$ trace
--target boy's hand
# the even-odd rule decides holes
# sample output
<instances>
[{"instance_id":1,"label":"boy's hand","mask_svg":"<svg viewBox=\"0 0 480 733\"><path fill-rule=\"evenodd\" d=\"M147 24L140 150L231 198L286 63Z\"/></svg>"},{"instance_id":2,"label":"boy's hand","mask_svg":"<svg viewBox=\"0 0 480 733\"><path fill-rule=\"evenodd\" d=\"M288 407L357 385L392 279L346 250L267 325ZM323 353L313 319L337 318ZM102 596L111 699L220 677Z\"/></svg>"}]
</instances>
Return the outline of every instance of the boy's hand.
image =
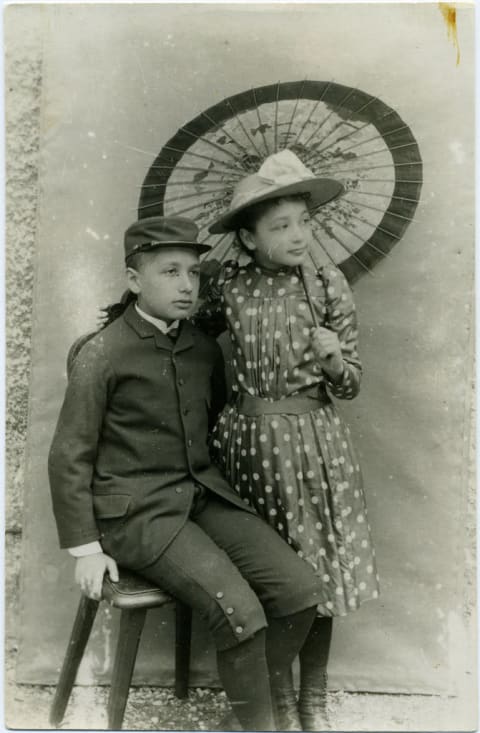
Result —
<instances>
[{"instance_id":1,"label":"boy's hand","mask_svg":"<svg viewBox=\"0 0 480 733\"><path fill-rule=\"evenodd\" d=\"M311 340L312 348L321 367L333 380L339 379L343 372L344 366L341 348L337 333L326 328L322 327L317 327L311 331Z\"/></svg>"},{"instance_id":2,"label":"boy's hand","mask_svg":"<svg viewBox=\"0 0 480 733\"><path fill-rule=\"evenodd\" d=\"M83 593L93 600L100 600L101 596L103 580L105 572L109 573L110 577L113 582L118 582L119 578L117 565L113 558L103 553L98 553L77 558L75 570L75 580L80 586Z\"/></svg>"}]
</instances>

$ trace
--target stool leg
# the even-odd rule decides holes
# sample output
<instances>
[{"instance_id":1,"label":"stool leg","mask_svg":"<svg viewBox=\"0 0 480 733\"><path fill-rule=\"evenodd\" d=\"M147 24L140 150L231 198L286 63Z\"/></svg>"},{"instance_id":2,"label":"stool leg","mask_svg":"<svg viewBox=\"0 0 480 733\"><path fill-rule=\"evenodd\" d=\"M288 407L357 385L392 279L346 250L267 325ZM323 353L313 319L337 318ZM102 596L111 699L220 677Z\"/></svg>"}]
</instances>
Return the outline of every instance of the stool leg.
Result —
<instances>
[{"instance_id":1,"label":"stool leg","mask_svg":"<svg viewBox=\"0 0 480 733\"><path fill-rule=\"evenodd\" d=\"M99 602L82 595L74 623L67 650L54 696L50 713L50 723L57 728L63 719L77 673L92 627L98 608Z\"/></svg>"},{"instance_id":2,"label":"stool leg","mask_svg":"<svg viewBox=\"0 0 480 733\"><path fill-rule=\"evenodd\" d=\"M190 661L191 634L192 622L192 611L190 607L177 600L175 611L175 692L176 698L183 699L188 697L189 671Z\"/></svg>"},{"instance_id":3,"label":"stool leg","mask_svg":"<svg viewBox=\"0 0 480 733\"><path fill-rule=\"evenodd\" d=\"M113 730L121 730L125 709L134 668L138 647L146 616L146 608L128 610L122 610L118 640L113 670L108 706L108 729Z\"/></svg>"}]
</instances>

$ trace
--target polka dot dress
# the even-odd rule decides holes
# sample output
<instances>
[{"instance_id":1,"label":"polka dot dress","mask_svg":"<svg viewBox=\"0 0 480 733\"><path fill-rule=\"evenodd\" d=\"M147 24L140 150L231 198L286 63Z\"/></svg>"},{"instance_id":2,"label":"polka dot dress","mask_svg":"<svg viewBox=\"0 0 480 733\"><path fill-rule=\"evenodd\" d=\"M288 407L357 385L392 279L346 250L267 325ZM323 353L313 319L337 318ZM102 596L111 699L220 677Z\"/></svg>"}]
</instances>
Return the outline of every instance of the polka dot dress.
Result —
<instances>
[{"instance_id":1,"label":"polka dot dress","mask_svg":"<svg viewBox=\"0 0 480 733\"><path fill-rule=\"evenodd\" d=\"M362 484L362 476L349 431L332 402L300 415L270 414L251 417L240 413L235 405L227 405L220 416L212 438L214 458L240 496L254 507L302 558L311 564L323 582L323 595L317 611L324 616L343 615L378 595L378 580ZM319 323L337 332L344 360L344 373L339 383L332 384L316 362L310 343L313 320L302 283L295 270L264 271L253 263L229 273L228 268L217 284L218 303L227 319L233 350L234 392L245 393L273 401L296 395L303 389L324 384L332 396L342 399L352 399L359 391L361 367L357 352L357 330L355 310L350 290L342 273L333 266L305 272L310 295Z\"/></svg>"}]
</instances>

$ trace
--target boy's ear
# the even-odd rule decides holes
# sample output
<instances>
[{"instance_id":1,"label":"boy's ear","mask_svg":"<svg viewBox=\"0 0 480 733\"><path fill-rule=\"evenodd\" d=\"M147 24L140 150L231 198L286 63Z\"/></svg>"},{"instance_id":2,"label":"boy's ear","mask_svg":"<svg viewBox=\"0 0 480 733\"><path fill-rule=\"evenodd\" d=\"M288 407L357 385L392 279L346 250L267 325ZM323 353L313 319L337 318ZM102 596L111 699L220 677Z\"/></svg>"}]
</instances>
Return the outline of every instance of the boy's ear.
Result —
<instances>
[{"instance_id":1,"label":"boy's ear","mask_svg":"<svg viewBox=\"0 0 480 733\"><path fill-rule=\"evenodd\" d=\"M256 250L256 246L254 238L251 232L248 229L242 228L239 231L239 235L242 242L246 248L252 251Z\"/></svg>"},{"instance_id":2,"label":"boy's ear","mask_svg":"<svg viewBox=\"0 0 480 733\"><path fill-rule=\"evenodd\" d=\"M140 275L138 271L131 267L126 267L126 274L128 287L133 293L138 294L140 293L140 286L139 279Z\"/></svg>"}]
</instances>

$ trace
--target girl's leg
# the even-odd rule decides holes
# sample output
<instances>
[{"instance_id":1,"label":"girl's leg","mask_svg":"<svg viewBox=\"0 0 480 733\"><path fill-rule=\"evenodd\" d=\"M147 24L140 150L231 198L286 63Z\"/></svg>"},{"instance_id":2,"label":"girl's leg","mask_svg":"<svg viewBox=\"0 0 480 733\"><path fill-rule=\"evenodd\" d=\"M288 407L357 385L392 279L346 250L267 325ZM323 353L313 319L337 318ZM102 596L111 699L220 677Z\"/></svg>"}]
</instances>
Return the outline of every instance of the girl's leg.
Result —
<instances>
[{"instance_id":1,"label":"girl's leg","mask_svg":"<svg viewBox=\"0 0 480 733\"><path fill-rule=\"evenodd\" d=\"M299 708L300 718L304 731L321 731L328 728L327 701L327 669L332 633L332 617L317 617L314 621L306 640L300 652L300 687Z\"/></svg>"},{"instance_id":2,"label":"girl's leg","mask_svg":"<svg viewBox=\"0 0 480 733\"><path fill-rule=\"evenodd\" d=\"M267 631L266 653L270 676L274 712L277 729L283 731L298 731L303 729L299 718L292 676L292 663L304 644L315 616L316 608L314 607L282 618L269 618L269 625Z\"/></svg>"}]
</instances>

